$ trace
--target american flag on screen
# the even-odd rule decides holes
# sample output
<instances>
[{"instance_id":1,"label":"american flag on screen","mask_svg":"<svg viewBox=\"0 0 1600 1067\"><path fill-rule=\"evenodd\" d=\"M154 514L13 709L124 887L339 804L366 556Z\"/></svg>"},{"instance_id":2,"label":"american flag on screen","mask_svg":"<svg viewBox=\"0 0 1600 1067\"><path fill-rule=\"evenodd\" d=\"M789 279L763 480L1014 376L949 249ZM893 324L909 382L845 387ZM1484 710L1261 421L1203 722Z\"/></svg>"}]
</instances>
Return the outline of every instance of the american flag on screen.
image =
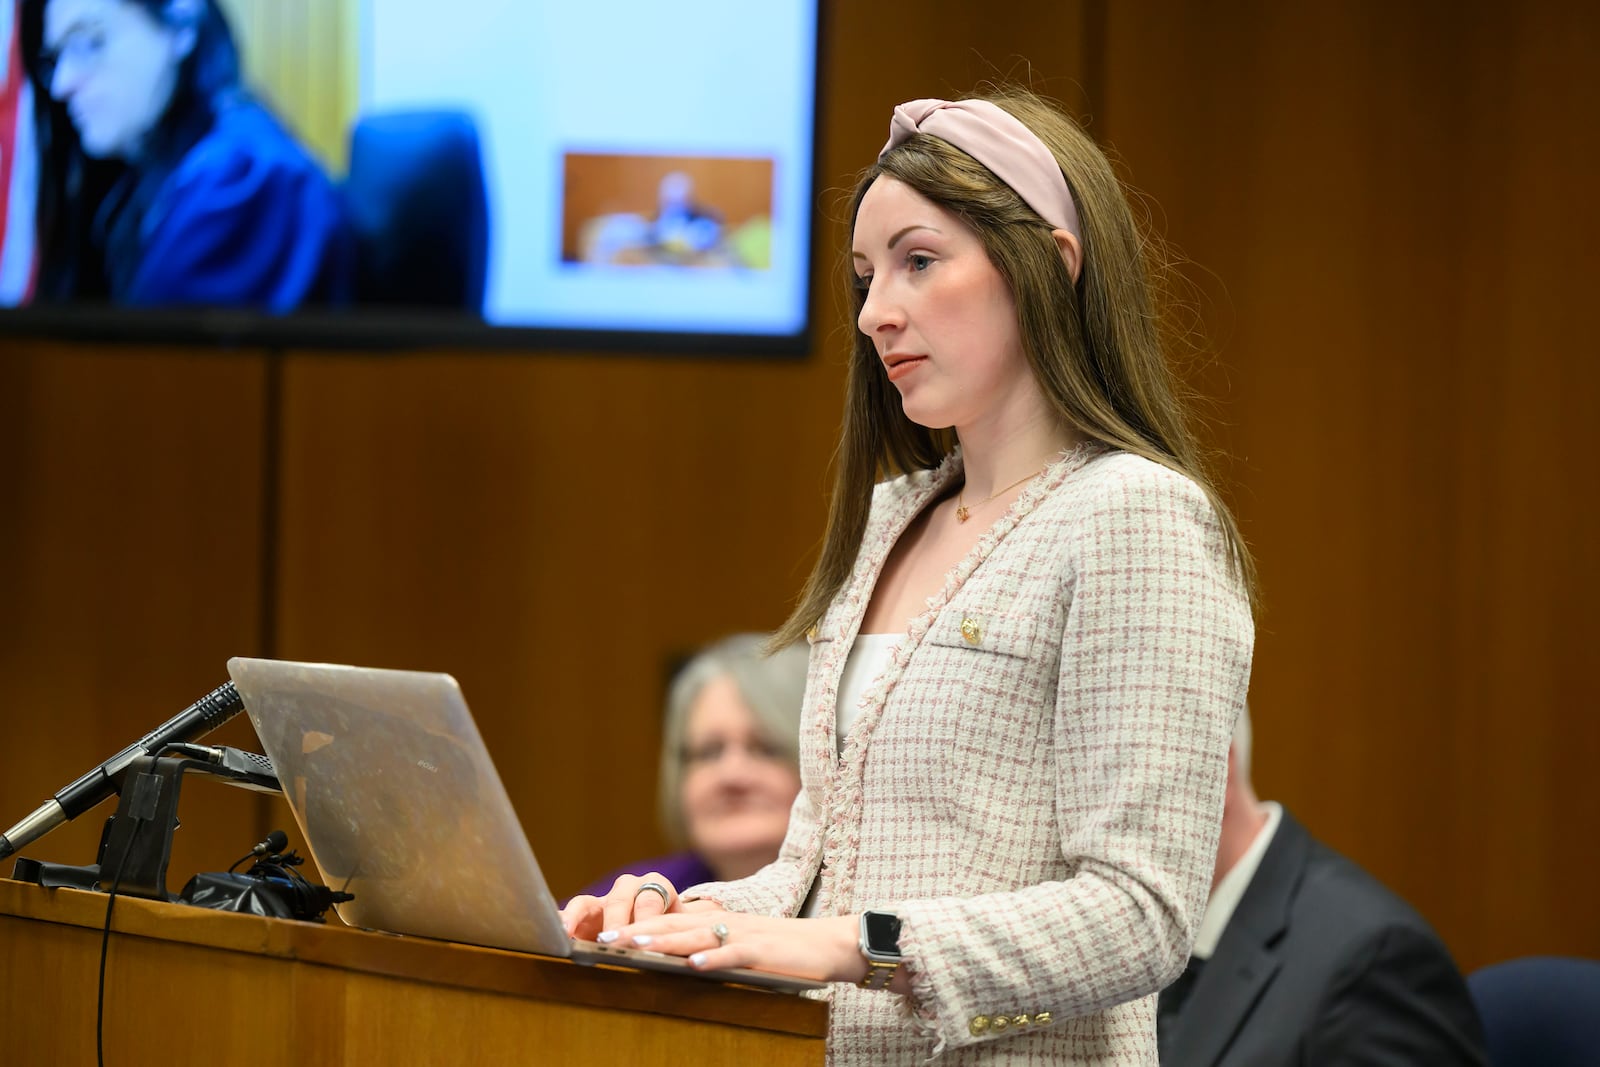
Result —
<instances>
[{"instance_id":1,"label":"american flag on screen","mask_svg":"<svg viewBox=\"0 0 1600 1067\"><path fill-rule=\"evenodd\" d=\"M0 0L0 306L13 306L25 302L31 294L36 270L34 209L37 186L37 160L34 149L33 102L32 87L23 70L17 8L15 0Z\"/></svg>"}]
</instances>

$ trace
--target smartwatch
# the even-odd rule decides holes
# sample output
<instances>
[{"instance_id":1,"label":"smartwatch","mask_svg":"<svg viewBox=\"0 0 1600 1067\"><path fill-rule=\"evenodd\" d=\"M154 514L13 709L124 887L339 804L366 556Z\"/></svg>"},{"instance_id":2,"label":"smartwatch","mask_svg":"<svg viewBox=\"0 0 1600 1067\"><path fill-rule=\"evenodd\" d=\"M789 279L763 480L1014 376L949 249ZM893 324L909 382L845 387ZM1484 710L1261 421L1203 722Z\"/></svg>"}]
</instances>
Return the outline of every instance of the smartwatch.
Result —
<instances>
[{"instance_id":1,"label":"smartwatch","mask_svg":"<svg viewBox=\"0 0 1600 1067\"><path fill-rule=\"evenodd\" d=\"M868 962L868 971L859 984L861 988L876 990L886 989L894 977L902 962L899 940L901 921L894 913L870 910L863 913L860 920L860 950Z\"/></svg>"}]
</instances>

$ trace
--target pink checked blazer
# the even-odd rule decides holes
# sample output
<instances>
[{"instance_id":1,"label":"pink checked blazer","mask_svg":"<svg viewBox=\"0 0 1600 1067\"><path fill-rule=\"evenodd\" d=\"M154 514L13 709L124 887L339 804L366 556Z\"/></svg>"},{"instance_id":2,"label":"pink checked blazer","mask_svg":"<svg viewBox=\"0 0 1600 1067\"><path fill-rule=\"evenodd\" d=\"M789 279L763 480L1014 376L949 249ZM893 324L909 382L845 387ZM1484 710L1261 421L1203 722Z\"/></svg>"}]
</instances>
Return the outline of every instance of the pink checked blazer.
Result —
<instances>
[{"instance_id":1,"label":"pink checked blazer","mask_svg":"<svg viewBox=\"0 0 1600 1067\"><path fill-rule=\"evenodd\" d=\"M839 1064L1156 1064L1155 993L1182 970L1207 897L1217 844L1231 731L1245 695L1253 641L1252 617L1207 497L1191 480L1134 455L1085 445L1029 486L948 577L862 700L862 711L842 754L835 756L836 687L885 558L912 518L958 476L960 460L878 485L855 571L814 633L800 748L803 785L779 859L749 879L691 889L734 910L793 916L817 878L820 915L887 909L902 917L901 945L914 992L910 997L833 985L828 1059Z\"/></svg>"}]
</instances>

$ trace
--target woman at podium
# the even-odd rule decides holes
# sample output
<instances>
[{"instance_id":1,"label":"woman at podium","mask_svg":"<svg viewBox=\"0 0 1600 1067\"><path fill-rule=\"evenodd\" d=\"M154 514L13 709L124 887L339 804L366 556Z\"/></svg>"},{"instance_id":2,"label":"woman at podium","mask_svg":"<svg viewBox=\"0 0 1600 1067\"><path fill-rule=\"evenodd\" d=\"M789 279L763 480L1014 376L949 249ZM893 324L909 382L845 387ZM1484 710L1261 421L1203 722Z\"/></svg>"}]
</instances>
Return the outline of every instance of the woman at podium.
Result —
<instances>
[{"instance_id":1,"label":"woman at podium","mask_svg":"<svg viewBox=\"0 0 1600 1067\"><path fill-rule=\"evenodd\" d=\"M1203 471L1167 361L1143 239L1107 158L1062 111L1023 91L961 101L919 100L895 108L888 144L856 185L851 212L856 325L834 499L823 550L796 610L774 641L808 635L811 651L800 739L801 790L778 860L747 879L680 887L653 875L622 877L604 897L576 897L564 913L572 934L683 955L704 968L751 967L832 981L829 1061L838 1064L1156 1064L1155 994L1182 971L1208 895L1220 823L1230 734L1244 697L1253 643L1252 566L1233 519Z\"/></svg>"}]
</instances>

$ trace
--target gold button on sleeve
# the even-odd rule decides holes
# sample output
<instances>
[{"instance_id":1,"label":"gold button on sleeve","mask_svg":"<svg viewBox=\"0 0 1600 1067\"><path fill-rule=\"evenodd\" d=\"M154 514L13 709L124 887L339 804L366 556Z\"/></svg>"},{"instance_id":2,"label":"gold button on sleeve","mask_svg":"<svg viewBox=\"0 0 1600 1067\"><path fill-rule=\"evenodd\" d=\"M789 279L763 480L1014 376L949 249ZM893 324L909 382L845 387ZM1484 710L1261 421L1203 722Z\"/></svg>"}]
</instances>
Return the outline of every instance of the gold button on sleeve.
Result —
<instances>
[{"instance_id":1,"label":"gold button on sleeve","mask_svg":"<svg viewBox=\"0 0 1600 1067\"><path fill-rule=\"evenodd\" d=\"M1012 1022L1008 1017L1001 1015L997 1015L992 1018L990 1022L990 1027L994 1032L999 1033L1006 1031Z\"/></svg>"},{"instance_id":2,"label":"gold button on sleeve","mask_svg":"<svg viewBox=\"0 0 1600 1067\"><path fill-rule=\"evenodd\" d=\"M1033 1025L1044 1026L1049 1025L1053 1020L1052 1014L1049 1011L1036 1013L1033 1017Z\"/></svg>"},{"instance_id":3,"label":"gold button on sleeve","mask_svg":"<svg viewBox=\"0 0 1600 1067\"><path fill-rule=\"evenodd\" d=\"M969 1031L972 1036L981 1036L989 1030L990 1021L988 1016L984 1015L978 1015L969 1020Z\"/></svg>"},{"instance_id":4,"label":"gold button on sleeve","mask_svg":"<svg viewBox=\"0 0 1600 1067\"><path fill-rule=\"evenodd\" d=\"M960 632L968 644L975 645L980 643L982 636L981 628L971 617L964 617L960 625Z\"/></svg>"},{"instance_id":5,"label":"gold button on sleeve","mask_svg":"<svg viewBox=\"0 0 1600 1067\"><path fill-rule=\"evenodd\" d=\"M1030 1017L1024 1013L1013 1017L1011 1021L1012 1025L1019 1028L1026 1027L1030 1024Z\"/></svg>"}]
</instances>

